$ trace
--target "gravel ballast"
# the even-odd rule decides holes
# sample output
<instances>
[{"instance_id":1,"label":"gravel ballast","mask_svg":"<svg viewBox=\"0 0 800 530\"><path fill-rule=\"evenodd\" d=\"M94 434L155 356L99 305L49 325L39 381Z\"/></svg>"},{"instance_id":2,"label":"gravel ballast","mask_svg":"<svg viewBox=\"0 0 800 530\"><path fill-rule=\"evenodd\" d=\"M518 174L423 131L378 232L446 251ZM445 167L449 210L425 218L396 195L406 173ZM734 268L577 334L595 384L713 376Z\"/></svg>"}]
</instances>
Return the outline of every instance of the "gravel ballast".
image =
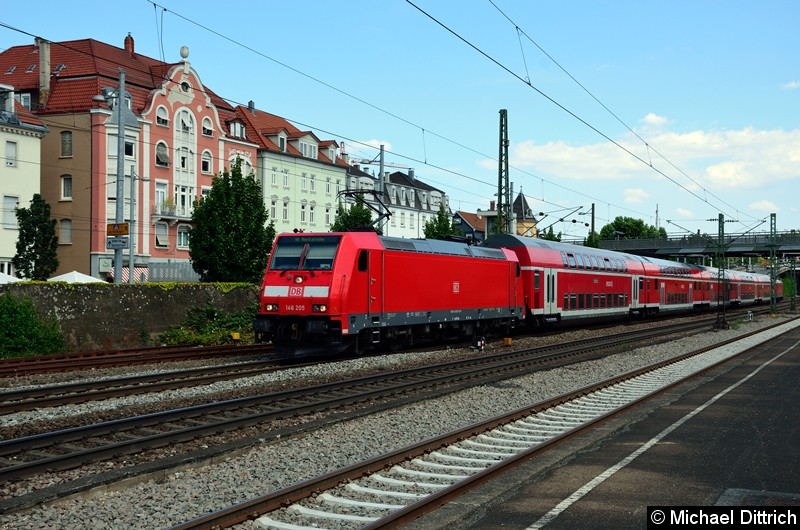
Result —
<instances>
[{"instance_id":1,"label":"gravel ballast","mask_svg":"<svg viewBox=\"0 0 800 530\"><path fill-rule=\"evenodd\" d=\"M787 320L779 316L736 324L735 329L704 333L596 360L507 380L501 384L482 386L339 424L289 439L270 439L249 450L205 464L201 463L54 501L19 512L0 515L0 528L19 529L66 528L97 530L127 528L166 528L286 486L415 442L516 409L651 363ZM222 392L234 385L267 388L277 383L272 378L316 379L368 371L372 366L386 369L436 362L458 353L446 351L437 353L413 353L346 361L239 380L216 383L213 392ZM74 415L84 415L98 407L123 408L154 400L176 399L163 393L23 413L2 417L3 424L29 422ZM22 493L4 484L0 489L0 496L6 497ZM185 392L210 392L210 387L199 387ZM570 332L567 339L574 341L577 337Z\"/></svg>"}]
</instances>

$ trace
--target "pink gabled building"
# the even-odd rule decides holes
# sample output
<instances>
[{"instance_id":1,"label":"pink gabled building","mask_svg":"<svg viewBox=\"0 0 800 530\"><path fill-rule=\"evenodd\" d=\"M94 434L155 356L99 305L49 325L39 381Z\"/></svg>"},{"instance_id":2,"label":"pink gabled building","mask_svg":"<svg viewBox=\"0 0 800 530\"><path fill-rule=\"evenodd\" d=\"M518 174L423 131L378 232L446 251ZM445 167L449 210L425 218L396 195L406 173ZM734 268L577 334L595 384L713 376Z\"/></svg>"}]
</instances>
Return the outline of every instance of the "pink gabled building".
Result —
<instances>
[{"instance_id":1,"label":"pink gabled building","mask_svg":"<svg viewBox=\"0 0 800 530\"><path fill-rule=\"evenodd\" d=\"M167 63L135 53L134 39L128 34L120 48L90 39L53 43L37 39L33 45L11 47L0 54L0 69L15 88L15 97L47 126L49 133L41 143L41 193L51 207L51 215L58 221L60 273L75 270L104 279L110 278L114 251L106 248L107 227L116 221L118 145L117 102L122 101L124 130L124 222L132 221L136 278L187 280L193 276L189 260L188 233L194 200L211 188L213 177L241 158L245 175L256 168L258 145L246 139L245 124L230 105L203 84L197 71L190 65L188 48L182 48L179 62ZM121 101L117 96L121 69L125 74L125 94ZM123 280L127 280L130 250L125 249ZM131 177L134 185L134 214L131 220Z\"/></svg>"}]
</instances>

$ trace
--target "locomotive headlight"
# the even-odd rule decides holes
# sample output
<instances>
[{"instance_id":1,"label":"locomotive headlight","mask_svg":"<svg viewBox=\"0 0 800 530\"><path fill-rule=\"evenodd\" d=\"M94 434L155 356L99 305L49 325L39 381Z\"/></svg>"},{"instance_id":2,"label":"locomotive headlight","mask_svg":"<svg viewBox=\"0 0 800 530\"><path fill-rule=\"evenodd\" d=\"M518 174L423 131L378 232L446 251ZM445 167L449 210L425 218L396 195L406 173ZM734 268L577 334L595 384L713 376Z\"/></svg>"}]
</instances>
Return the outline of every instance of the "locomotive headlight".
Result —
<instances>
[{"instance_id":1,"label":"locomotive headlight","mask_svg":"<svg viewBox=\"0 0 800 530\"><path fill-rule=\"evenodd\" d=\"M268 312L273 311L278 311L278 304L265 304L264 309L264 310Z\"/></svg>"},{"instance_id":2,"label":"locomotive headlight","mask_svg":"<svg viewBox=\"0 0 800 530\"><path fill-rule=\"evenodd\" d=\"M313 305L312 306L312 311L315 312L319 312L323 313L327 311L327 306L324 304L315 304Z\"/></svg>"},{"instance_id":3,"label":"locomotive headlight","mask_svg":"<svg viewBox=\"0 0 800 530\"><path fill-rule=\"evenodd\" d=\"M295 283L299 284L303 282L303 278L300 276L296 276L294 280L295 282Z\"/></svg>"}]
</instances>

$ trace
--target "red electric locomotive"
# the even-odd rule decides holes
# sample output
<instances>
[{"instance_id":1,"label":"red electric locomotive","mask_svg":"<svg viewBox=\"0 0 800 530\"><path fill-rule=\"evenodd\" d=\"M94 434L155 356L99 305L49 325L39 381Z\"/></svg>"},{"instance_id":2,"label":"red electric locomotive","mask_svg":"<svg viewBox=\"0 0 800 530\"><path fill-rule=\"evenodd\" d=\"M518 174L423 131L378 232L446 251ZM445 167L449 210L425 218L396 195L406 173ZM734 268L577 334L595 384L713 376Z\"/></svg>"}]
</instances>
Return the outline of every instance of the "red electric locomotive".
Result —
<instances>
[{"instance_id":1,"label":"red electric locomotive","mask_svg":"<svg viewBox=\"0 0 800 530\"><path fill-rule=\"evenodd\" d=\"M474 246L449 241L405 239L379 236L372 232L282 234L276 239L263 280L259 311L254 324L256 342L273 342L277 350L292 353L363 351L381 346L393 348L405 347L423 339L469 338L499 330L508 331L526 316L518 259L508 250Z\"/></svg>"}]
</instances>

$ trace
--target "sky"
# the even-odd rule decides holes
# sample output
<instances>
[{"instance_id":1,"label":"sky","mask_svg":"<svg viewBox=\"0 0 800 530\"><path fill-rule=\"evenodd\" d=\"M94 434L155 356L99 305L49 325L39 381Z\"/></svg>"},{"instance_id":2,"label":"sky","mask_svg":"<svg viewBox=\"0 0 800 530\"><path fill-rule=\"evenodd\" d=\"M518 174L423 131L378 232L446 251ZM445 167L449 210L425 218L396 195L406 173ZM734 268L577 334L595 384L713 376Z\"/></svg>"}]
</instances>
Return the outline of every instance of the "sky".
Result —
<instances>
[{"instance_id":1,"label":"sky","mask_svg":"<svg viewBox=\"0 0 800 530\"><path fill-rule=\"evenodd\" d=\"M509 178L515 196L522 191L542 228L551 227L566 239L584 239L593 210L597 231L619 216L637 218L677 236L697 232L717 234L719 213L724 215L726 233L767 232L774 212L778 231L800 230L800 4L794 0L579 0L558 2L530 0L351 0L336 2L134 0L115 2L42 0L36 8L14 1L0 11L0 49L33 43L32 34L54 42L90 38L121 47L128 32L134 37L136 52L169 62L179 62L181 45L189 47L189 60L205 85L234 105L253 101L257 107L342 144L352 160L375 160L383 144L387 171L413 169L419 179L449 194L452 211L488 210L497 193L500 150L500 109L507 110Z\"/></svg>"}]
</instances>

